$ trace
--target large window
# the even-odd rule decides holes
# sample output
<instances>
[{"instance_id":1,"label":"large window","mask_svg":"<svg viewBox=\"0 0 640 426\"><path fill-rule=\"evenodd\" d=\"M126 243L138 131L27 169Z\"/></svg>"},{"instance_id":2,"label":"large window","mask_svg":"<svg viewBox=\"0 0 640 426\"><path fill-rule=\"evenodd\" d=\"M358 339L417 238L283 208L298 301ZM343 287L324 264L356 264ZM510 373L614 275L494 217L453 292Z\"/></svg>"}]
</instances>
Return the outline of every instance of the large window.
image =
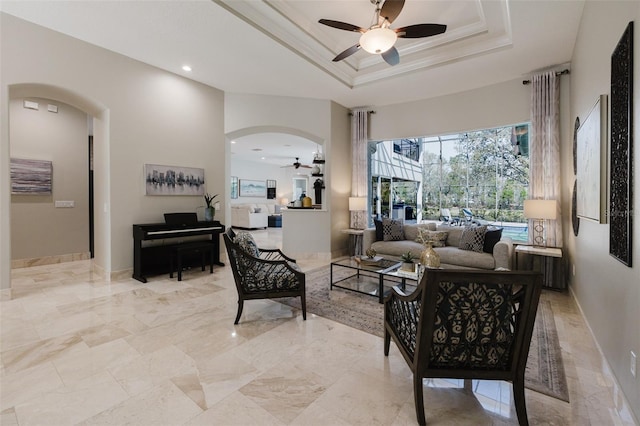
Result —
<instances>
[{"instance_id":1,"label":"large window","mask_svg":"<svg viewBox=\"0 0 640 426\"><path fill-rule=\"evenodd\" d=\"M435 137L423 138L423 192L423 219L439 219L442 208L449 209L453 217L465 218L465 214L472 213L474 218L492 222L526 222L523 213L523 201L527 198L529 178L528 139L529 126L525 124Z\"/></svg>"},{"instance_id":2,"label":"large window","mask_svg":"<svg viewBox=\"0 0 640 426\"><path fill-rule=\"evenodd\" d=\"M481 223L496 224L504 227L507 235L517 240L526 240L526 221L523 214L523 201L528 198L529 175L528 123L440 136L381 141L376 143L375 153L371 157L371 212L373 217L391 217L409 220L444 220L443 210L449 213L451 220L466 221L473 220Z\"/></svg>"}]
</instances>

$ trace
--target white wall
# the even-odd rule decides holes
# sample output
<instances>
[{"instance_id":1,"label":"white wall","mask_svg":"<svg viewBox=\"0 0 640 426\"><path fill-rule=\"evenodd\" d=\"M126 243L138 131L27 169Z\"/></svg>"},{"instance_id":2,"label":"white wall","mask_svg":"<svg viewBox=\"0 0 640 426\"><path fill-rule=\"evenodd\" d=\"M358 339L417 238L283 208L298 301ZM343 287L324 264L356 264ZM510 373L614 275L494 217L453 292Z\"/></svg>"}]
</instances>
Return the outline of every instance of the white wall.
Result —
<instances>
[{"instance_id":1,"label":"white wall","mask_svg":"<svg viewBox=\"0 0 640 426\"><path fill-rule=\"evenodd\" d=\"M635 144L633 158L635 168L633 177L634 199L631 213L634 221L633 240L633 267L629 268L609 255L610 225L581 220L577 238L571 232L565 240L577 273L572 279L572 288L589 325L610 366L638 419L640 418L640 374L635 378L630 375L630 350L640 356L640 175L640 91L640 3L623 1L587 1L585 6L572 60L571 111L572 120L579 116L582 122L600 94L610 95L610 70L611 54L629 22L635 19L634 56L634 94L633 139ZM564 159L562 168L570 178L564 180L573 183L572 158L570 149ZM565 184L564 192L568 192L572 189Z\"/></svg>"},{"instance_id":2,"label":"white wall","mask_svg":"<svg viewBox=\"0 0 640 426\"><path fill-rule=\"evenodd\" d=\"M530 121L530 86L523 85L521 80L514 80L447 96L413 102L372 108L377 113L370 115L370 130L369 139L377 141L392 139L439 135L521 123Z\"/></svg>"},{"instance_id":3,"label":"white wall","mask_svg":"<svg viewBox=\"0 0 640 426\"><path fill-rule=\"evenodd\" d=\"M0 98L3 103L1 118L3 128L0 139L2 184L0 188L1 233L0 252L2 264L2 289L9 286L9 244L5 237L10 235L7 217L9 211L8 162L9 136L5 126L9 124L8 100L15 86L24 85L37 91L44 86L68 94L78 102L66 101L84 111L87 104L93 108L96 152L96 195L97 209L96 262L108 272L126 270L132 267L132 224L161 221L163 213L169 211L194 211L203 204L202 197L193 196L153 197L144 195L143 166L147 163L205 168L206 191L226 195L224 149L224 94L220 91L72 38L26 22L2 13L0 32L1 54Z\"/></svg>"},{"instance_id":4,"label":"white wall","mask_svg":"<svg viewBox=\"0 0 640 426\"><path fill-rule=\"evenodd\" d=\"M53 162L52 195L11 195L11 240L12 260L21 259L29 259L89 252L88 126L86 114L66 104L39 98L30 98L29 101L38 103L39 109L28 109L23 107L24 99L11 99L10 110L11 120L10 133L11 145L10 149L12 158L45 160ZM59 200L74 201L74 208L55 208L54 202ZM58 109L56 114L48 111L48 104L55 104Z\"/></svg>"},{"instance_id":5,"label":"white wall","mask_svg":"<svg viewBox=\"0 0 640 426\"><path fill-rule=\"evenodd\" d=\"M350 132L348 110L330 101L309 99L257 95L226 93L225 98L225 132L229 140L231 135L240 135L246 129L262 129L266 131L297 134L322 145L326 160L324 175L326 188L322 211L314 212L315 223L323 225L312 228L314 232L319 233L318 241L324 241L323 247L318 250L323 257L330 257L335 244L339 250L347 248L348 238L334 225L333 216L342 217L348 209L346 207L351 185L351 170L350 161L345 161L345 153L350 153ZM286 220L283 220L283 247L297 246L286 241L288 235L293 235L287 228ZM304 247L299 247L300 254L305 255ZM229 170L231 170L231 161L229 160ZM343 178L348 173L348 180Z\"/></svg>"}]
</instances>

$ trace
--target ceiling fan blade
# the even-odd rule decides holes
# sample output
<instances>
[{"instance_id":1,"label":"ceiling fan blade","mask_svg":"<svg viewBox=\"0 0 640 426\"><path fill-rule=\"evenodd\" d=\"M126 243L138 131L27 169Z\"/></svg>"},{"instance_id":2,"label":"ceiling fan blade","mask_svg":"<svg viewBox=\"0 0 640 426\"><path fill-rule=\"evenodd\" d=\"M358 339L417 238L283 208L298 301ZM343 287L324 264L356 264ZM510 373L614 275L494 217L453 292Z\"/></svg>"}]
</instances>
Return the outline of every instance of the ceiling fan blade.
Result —
<instances>
[{"instance_id":1,"label":"ceiling fan blade","mask_svg":"<svg viewBox=\"0 0 640 426\"><path fill-rule=\"evenodd\" d=\"M399 62L399 54L396 48L394 47L393 47L388 50L382 53L383 58L389 65L393 66L398 64Z\"/></svg>"},{"instance_id":2,"label":"ceiling fan blade","mask_svg":"<svg viewBox=\"0 0 640 426\"><path fill-rule=\"evenodd\" d=\"M380 17L382 21L386 19L391 24L398 16L402 10L403 6L404 6L405 0L385 0L383 5L380 11ZM382 24L382 22L379 23Z\"/></svg>"},{"instance_id":3,"label":"ceiling fan blade","mask_svg":"<svg viewBox=\"0 0 640 426\"><path fill-rule=\"evenodd\" d=\"M366 32L366 29L347 23L339 21L324 19L319 19L319 23L335 28L344 30L348 31L361 32Z\"/></svg>"},{"instance_id":4,"label":"ceiling fan blade","mask_svg":"<svg viewBox=\"0 0 640 426\"><path fill-rule=\"evenodd\" d=\"M333 60L333 62L337 62L342 60L352 55L357 52L360 48L360 44L356 44L337 55Z\"/></svg>"},{"instance_id":5,"label":"ceiling fan blade","mask_svg":"<svg viewBox=\"0 0 640 426\"><path fill-rule=\"evenodd\" d=\"M412 25L401 28L395 30L399 38L419 38L432 36L443 33L446 31L447 26L440 24L415 24L417 25Z\"/></svg>"}]
</instances>

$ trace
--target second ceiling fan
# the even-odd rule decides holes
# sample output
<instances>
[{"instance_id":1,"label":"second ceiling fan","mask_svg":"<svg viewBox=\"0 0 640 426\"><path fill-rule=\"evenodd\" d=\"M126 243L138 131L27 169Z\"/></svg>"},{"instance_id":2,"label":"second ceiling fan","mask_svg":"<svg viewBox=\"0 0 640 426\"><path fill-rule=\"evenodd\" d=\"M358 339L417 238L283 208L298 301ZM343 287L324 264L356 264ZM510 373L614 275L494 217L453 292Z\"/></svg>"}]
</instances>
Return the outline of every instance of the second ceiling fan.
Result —
<instances>
[{"instance_id":1,"label":"second ceiling fan","mask_svg":"<svg viewBox=\"0 0 640 426\"><path fill-rule=\"evenodd\" d=\"M336 56L333 61L338 62L354 54L361 49L373 54L380 54L387 63L392 66L399 63L399 54L394 45L398 38L422 38L444 33L447 27L446 25L429 23L412 25L392 30L390 26L400 13L406 0L369 0L376 6L374 22L368 29L344 22L320 18L319 23L335 28L349 31L362 33L359 43L347 49Z\"/></svg>"}]
</instances>

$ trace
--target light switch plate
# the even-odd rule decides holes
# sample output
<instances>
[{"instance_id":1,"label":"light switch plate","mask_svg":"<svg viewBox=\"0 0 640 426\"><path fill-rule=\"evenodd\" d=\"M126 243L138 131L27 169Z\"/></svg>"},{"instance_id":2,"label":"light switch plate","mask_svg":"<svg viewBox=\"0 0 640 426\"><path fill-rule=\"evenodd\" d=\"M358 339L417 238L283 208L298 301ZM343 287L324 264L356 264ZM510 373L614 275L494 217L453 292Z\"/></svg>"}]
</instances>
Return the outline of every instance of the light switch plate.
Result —
<instances>
[{"instance_id":1,"label":"light switch plate","mask_svg":"<svg viewBox=\"0 0 640 426\"><path fill-rule=\"evenodd\" d=\"M74 208L75 206L75 202L71 200L70 201L56 200L55 203L55 207L58 208Z\"/></svg>"}]
</instances>

